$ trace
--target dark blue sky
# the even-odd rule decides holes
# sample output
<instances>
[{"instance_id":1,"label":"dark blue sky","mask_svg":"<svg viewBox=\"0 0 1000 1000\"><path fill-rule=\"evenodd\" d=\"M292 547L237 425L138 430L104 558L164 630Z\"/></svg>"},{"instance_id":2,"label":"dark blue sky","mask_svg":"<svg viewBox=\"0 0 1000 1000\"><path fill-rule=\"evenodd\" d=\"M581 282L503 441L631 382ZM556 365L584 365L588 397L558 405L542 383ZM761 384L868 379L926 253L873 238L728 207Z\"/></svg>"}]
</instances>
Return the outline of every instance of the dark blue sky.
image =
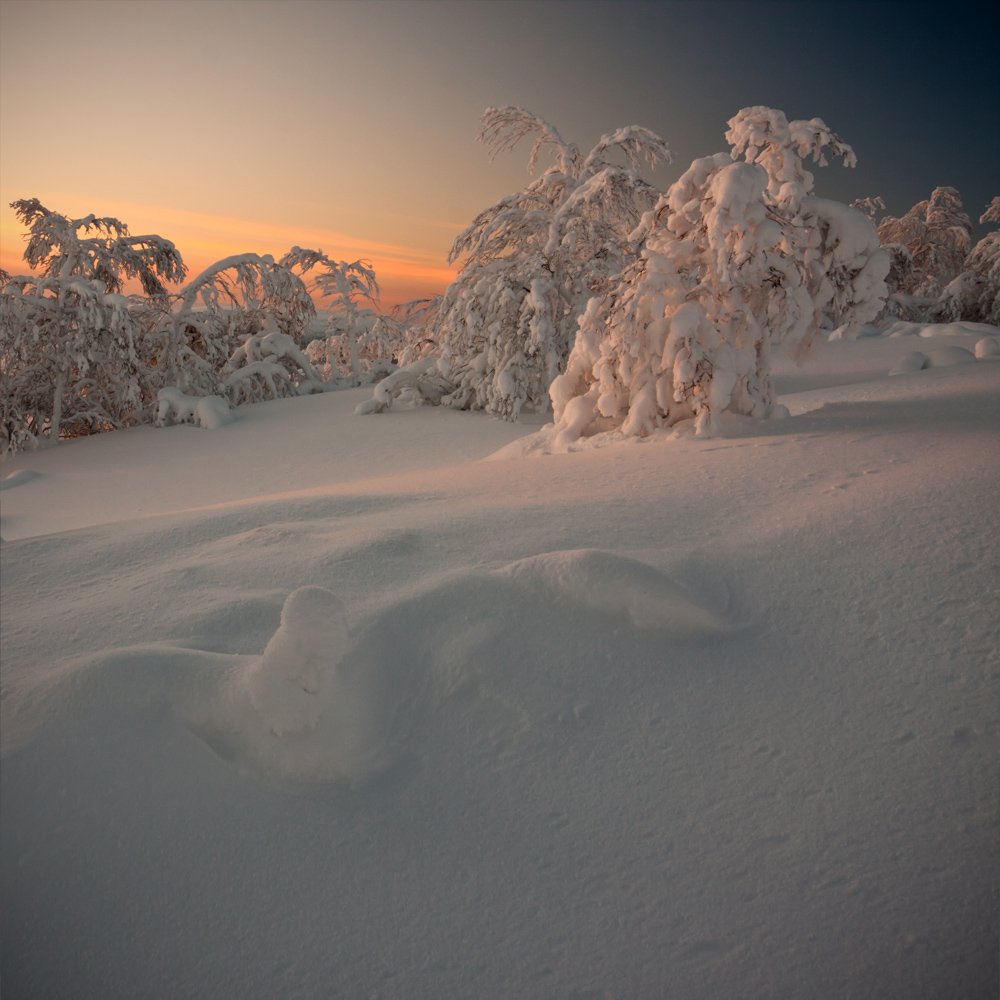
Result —
<instances>
[{"instance_id":1,"label":"dark blue sky","mask_svg":"<svg viewBox=\"0 0 1000 1000\"><path fill-rule=\"evenodd\" d=\"M854 147L860 164L853 172L831 166L817 173L818 193L843 199L881 194L892 214L900 214L940 184L958 187L974 219L1000 187L1000 5L891 2L774 2L762 0L640 3L576 3L557 0L551 4L487 3L493 17L523 9L525 21L515 27L512 16L504 33L510 40L533 31L552 40L571 22L565 43L554 43L553 64L568 68L564 83L545 88L545 75L529 70L512 88L513 103L524 102L559 125L567 136L635 121L654 129L670 140L677 155L674 172L695 157L724 148L725 121L744 105L765 104L780 108L791 118L820 117Z\"/></svg>"}]
</instances>

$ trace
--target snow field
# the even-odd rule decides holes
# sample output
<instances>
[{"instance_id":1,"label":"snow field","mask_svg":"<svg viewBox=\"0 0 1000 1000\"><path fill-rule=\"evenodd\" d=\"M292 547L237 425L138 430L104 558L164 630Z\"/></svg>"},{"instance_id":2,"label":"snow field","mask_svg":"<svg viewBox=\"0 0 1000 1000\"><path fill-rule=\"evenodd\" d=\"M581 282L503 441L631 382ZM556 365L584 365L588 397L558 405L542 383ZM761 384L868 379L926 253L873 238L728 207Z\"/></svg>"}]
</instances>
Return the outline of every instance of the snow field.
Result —
<instances>
[{"instance_id":1,"label":"snow field","mask_svg":"<svg viewBox=\"0 0 1000 1000\"><path fill-rule=\"evenodd\" d=\"M727 438L670 437L526 459L495 458L496 450L533 428L435 409L352 418L364 390L252 406L215 432L187 426L112 434L17 458L3 474L2 955L5 996L683 996L990 996L996 982L997 688L1000 677L997 509L1000 366L993 359L887 377L910 345L868 338L828 345L809 367L778 372L790 417L761 424L732 421ZM922 340L923 347L973 347L981 332Z\"/></svg>"}]
</instances>

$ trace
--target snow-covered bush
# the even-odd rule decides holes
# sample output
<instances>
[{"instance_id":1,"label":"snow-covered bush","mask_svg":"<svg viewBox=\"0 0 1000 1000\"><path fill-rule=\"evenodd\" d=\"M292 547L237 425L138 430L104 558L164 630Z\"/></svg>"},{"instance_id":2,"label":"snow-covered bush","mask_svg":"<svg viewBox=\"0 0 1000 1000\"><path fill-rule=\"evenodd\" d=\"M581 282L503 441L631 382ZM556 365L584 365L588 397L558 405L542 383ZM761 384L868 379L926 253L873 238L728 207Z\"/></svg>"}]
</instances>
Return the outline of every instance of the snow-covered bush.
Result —
<instances>
[{"instance_id":1,"label":"snow-covered bush","mask_svg":"<svg viewBox=\"0 0 1000 1000\"><path fill-rule=\"evenodd\" d=\"M994 229L975 245L966 259L963 271L944 289L935 312L935 319L942 321L961 321L978 322L1000 325L1000 230ZM980 223L1000 223L1000 196L994 197L980 219Z\"/></svg>"},{"instance_id":2,"label":"snow-covered bush","mask_svg":"<svg viewBox=\"0 0 1000 1000\"><path fill-rule=\"evenodd\" d=\"M962 272L971 244L972 224L964 210L959 192L953 187L938 187L933 190L929 199L919 202L900 218L887 216L878 224L878 236L883 245L898 244L908 249L912 262L912 271L901 278L901 284L890 288L890 293L904 295L903 303L911 308L915 307L914 299L928 300L928 304L936 300L946 286Z\"/></svg>"},{"instance_id":3,"label":"snow-covered bush","mask_svg":"<svg viewBox=\"0 0 1000 1000\"><path fill-rule=\"evenodd\" d=\"M361 357L367 360L367 377L376 384L372 398L357 406L355 412L359 414L381 413L390 408L396 399L404 397L409 405L431 404L439 405L444 397L456 389L448 364L438 357L433 329L441 299L438 297L410 301L394 308L392 315L380 314L371 328L359 341Z\"/></svg>"},{"instance_id":4,"label":"snow-covered bush","mask_svg":"<svg viewBox=\"0 0 1000 1000\"><path fill-rule=\"evenodd\" d=\"M860 326L882 309L888 260L869 221L861 211L813 196L813 178L802 163L807 155L822 166L828 151L853 166L854 152L819 119L789 122L781 111L757 106L745 109L728 122L731 151L695 160L645 217L635 235L642 242L638 259L625 270L612 290L589 301L565 370L551 386L557 444L565 446L581 436L612 429L638 437L693 416L698 433L710 432L716 415L724 411L759 417L775 411L770 365L771 351L781 343L804 352L819 329Z\"/></svg>"},{"instance_id":5,"label":"snow-covered bush","mask_svg":"<svg viewBox=\"0 0 1000 1000\"><path fill-rule=\"evenodd\" d=\"M523 406L546 406L546 389L563 366L579 316L590 296L604 291L632 254L629 234L656 196L653 188L638 174L643 161L652 166L671 158L666 142L645 128L630 126L604 136L587 155L563 140L555 128L521 107L486 108L479 137L494 155L515 146L523 138L533 138L528 167L533 170L542 151L552 150L555 162L527 187L484 210L455 240L448 262L463 261L461 271L441 300L437 330L442 356L449 366L457 389L442 401L454 407L482 409L513 420ZM624 167L608 159L614 151L625 159Z\"/></svg>"},{"instance_id":6,"label":"snow-covered bush","mask_svg":"<svg viewBox=\"0 0 1000 1000\"><path fill-rule=\"evenodd\" d=\"M429 355L437 350L436 330L443 296L437 296L412 300L394 307L392 311L392 318L399 326L402 332L399 340L394 348L397 353L396 362L401 366L405 366Z\"/></svg>"},{"instance_id":7,"label":"snow-covered bush","mask_svg":"<svg viewBox=\"0 0 1000 1000\"><path fill-rule=\"evenodd\" d=\"M324 301L329 319L325 339L312 341L311 360L323 368L328 381L344 373L357 385L362 375L362 340L378 318L372 308L380 294L375 272L370 263L360 260L352 262L334 261L320 250L305 249L295 246L281 260L281 265L301 278L309 292ZM369 349L367 361L377 360Z\"/></svg>"},{"instance_id":8,"label":"snow-covered bush","mask_svg":"<svg viewBox=\"0 0 1000 1000\"><path fill-rule=\"evenodd\" d=\"M288 395L301 395L323 391L324 381L292 337L279 331L273 318L268 316L261 334L248 336L232 354L223 369L222 388L226 397L235 405Z\"/></svg>"},{"instance_id":9,"label":"snow-covered bush","mask_svg":"<svg viewBox=\"0 0 1000 1000\"><path fill-rule=\"evenodd\" d=\"M157 235L132 236L126 225L115 218L90 215L79 219L70 219L45 207L35 198L11 202L17 216L28 227L29 235L23 258L31 268L40 270L44 278L65 279L76 276L98 281L107 292L121 292L127 279L138 279L146 296L163 298L168 293L164 282L176 283L183 279L186 270L174 244Z\"/></svg>"},{"instance_id":10,"label":"snow-covered bush","mask_svg":"<svg viewBox=\"0 0 1000 1000\"><path fill-rule=\"evenodd\" d=\"M355 413L361 415L385 412L393 405L394 401L405 394L415 403L428 403L438 406L446 394L454 391L454 384L442 368L448 367L434 356L427 356L393 371L375 385L372 398L364 401L355 408Z\"/></svg>"},{"instance_id":11,"label":"snow-covered bush","mask_svg":"<svg viewBox=\"0 0 1000 1000\"><path fill-rule=\"evenodd\" d=\"M425 337L421 328L408 324L397 311L392 314L378 314L368 329L359 337L359 352L362 358L367 360L370 373L374 366L382 365L397 366L405 365L428 354L434 347L434 341Z\"/></svg>"},{"instance_id":12,"label":"snow-covered bush","mask_svg":"<svg viewBox=\"0 0 1000 1000\"><path fill-rule=\"evenodd\" d=\"M74 220L46 208L35 198L11 203L19 219L28 226L29 236L24 258L40 275L6 277L0 296L0 419L5 449L17 450L44 438L51 440L139 423L151 406L164 371L164 344L157 332L167 308L166 282L180 281L185 267L173 244L158 236L133 236L119 219L90 216ZM146 298L122 294L126 280L138 279Z\"/></svg>"},{"instance_id":13,"label":"snow-covered bush","mask_svg":"<svg viewBox=\"0 0 1000 1000\"><path fill-rule=\"evenodd\" d=\"M371 380L372 375L392 366L389 356L382 353L386 338L380 335L379 314L368 307L349 312L341 311L324 317L322 336L313 335L306 346L306 355L326 382L354 385Z\"/></svg>"},{"instance_id":14,"label":"snow-covered bush","mask_svg":"<svg viewBox=\"0 0 1000 1000\"><path fill-rule=\"evenodd\" d=\"M303 385L308 392L319 378L298 346L306 325L316 309L303 281L281 262L275 262L272 256L246 253L216 261L182 289L170 320L169 382L182 390L196 395L225 394L235 403L298 393Z\"/></svg>"},{"instance_id":15,"label":"snow-covered bush","mask_svg":"<svg viewBox=\"0 0 1000 1000\"><path fill-rule=\"evenodd\" d=\"M233 421L229 402L223 396L213 395L202 397L188 395L173 387L165 387L157 394L157 407L154 422L157 426L166 426L179 423L192 423L207 429L215 429Z\"/></svg>"}]
</instances>

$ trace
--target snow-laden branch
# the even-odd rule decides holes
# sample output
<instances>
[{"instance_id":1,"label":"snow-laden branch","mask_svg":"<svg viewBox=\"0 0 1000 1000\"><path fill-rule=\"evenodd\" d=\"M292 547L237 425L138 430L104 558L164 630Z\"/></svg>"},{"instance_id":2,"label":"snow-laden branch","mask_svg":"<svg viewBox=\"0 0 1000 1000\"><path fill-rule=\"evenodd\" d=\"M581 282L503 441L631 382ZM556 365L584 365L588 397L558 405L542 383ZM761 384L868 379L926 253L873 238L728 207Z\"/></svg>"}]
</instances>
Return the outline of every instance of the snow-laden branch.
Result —
<instances>
[{"instance_id":1,"label":"snow-laden branch","mask_svg":"<svg viewBox=\"0 0 1000 1000\"><path fill-rule=\"evenodd\" d=\"M555 150L558 171L567 174L575 173L580 161L580 155L577 147L564 141L556 129L538 116L522 108L514 106L488 107L481 116L481 127L477 138L489 148L491 161L500 153L512 150L525 137L536 136L529 154L528 167L530 173L536 168L539 154L549 146Z\"/></svg>"}]
</instances>

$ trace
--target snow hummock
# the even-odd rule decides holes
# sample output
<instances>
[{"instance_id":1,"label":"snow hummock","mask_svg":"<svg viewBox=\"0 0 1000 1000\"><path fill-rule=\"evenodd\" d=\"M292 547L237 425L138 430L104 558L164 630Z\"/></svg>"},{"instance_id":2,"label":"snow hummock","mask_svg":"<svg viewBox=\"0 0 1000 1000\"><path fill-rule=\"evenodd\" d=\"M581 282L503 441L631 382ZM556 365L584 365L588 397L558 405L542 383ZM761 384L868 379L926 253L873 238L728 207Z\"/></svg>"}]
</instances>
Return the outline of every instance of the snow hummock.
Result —
<instances>
[{"instance_id":1,"label":"snow hummock","mask_svg":"<svg viewBox=\"0 0 1000 1000\"><path fill-rule=\"evenodd\" d=\"M923 370L931 366L930 358L924 353L917 351L912 351L904 355L899 361L894 368L890 369L889 375L898 375Z\"/></svg>"},{"instance_id":2,"label":"snow hummock","mask_svg":"<svg viewBox=\"0 0 1000 1000\"><path fill-rule=\"evenodd\" d=\"M334 674L346 640L346 623L342 604L333 593L321 587L302 587L290 594L283 606L279 628L271 638L261 658L248 673L245 681L250 700L270 729L279 736L314 728L333 681Z\"/></svg>"},{"instance_id":3,"label":"snow hummock","mask_svg":"<svg viewBox=\"0 0 1000 1000\"><path fill-rule=\"evenodd\" d=\"M19 455L2 467L2 917L4 996L476 997L987 996L995 989L1000 648L996 517L1000 368L992 359L886 375L908 352L897 337L820 344L812 361L776 372L784 420L727 419L714 439L670 432L565 454L481 461L537 429L434 406L355 418L364 388L240 407L240 419L209 434L187 425L120 431ZM974 346L997 328L920 336L921 353Z\"/></svg>"},{"instance_id":4,"label":"snow hummock","mask_svg":"<svg viewBox=\"0 0 1000 1000\"><path fill-rule=\"evenodd\" d=\"M976 358L980 359L1000 357L1000 340L996 337L987 336L982 338L977 341L974 347L974 354Z\"/></svg>"}]
</instances>

